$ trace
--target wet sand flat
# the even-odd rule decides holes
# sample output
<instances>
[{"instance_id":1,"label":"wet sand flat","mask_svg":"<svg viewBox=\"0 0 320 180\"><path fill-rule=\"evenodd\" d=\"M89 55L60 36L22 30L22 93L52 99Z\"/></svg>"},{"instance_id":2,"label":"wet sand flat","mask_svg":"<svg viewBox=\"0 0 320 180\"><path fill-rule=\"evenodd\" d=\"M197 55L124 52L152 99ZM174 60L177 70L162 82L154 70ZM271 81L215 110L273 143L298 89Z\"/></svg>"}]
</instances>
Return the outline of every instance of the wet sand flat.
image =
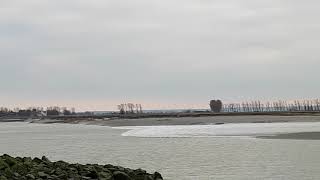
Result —
<instances>
[{"instance_id":1,"label":"wet sand flat","mask_svg":"<svg viewBox=\"0 0 320 180\"><path fill-rule=\"evenodd\" d=\"M300 132L298 133L293 133L281 134L269 136L257 136L257 138L268 139L287 139L304 140L320 140L320 132Z\"/></svg>"},{"instance_id":2,"label":"wet sand flat","mask_svg":"<svg viewBox=\"0 0 320 180\"><path fill-rule=\"evenodd\" d=\"M267 123L290 122L320 122L320 116L217 116L213 117L191 117L169 118L152 118L130 119L76 119L54 120L35 120L32 122L39 123L54 123L87 124L107 126L115 127L120 126L154 126L177 125L208 125L213 124L220 125L218 124L237 123Z\"/></svg>"},{"instance_id":3,"label":"wet sand flat","mask_svg":"<svg viewBox=\"0 0 320 180\"><path fill-rule=\"evenodd\" d=\"M170 118L154 118L132 119L119 119L99 120L95 122L90 122L94 124L96 123L101 125L112 126L147 126L180 125L203 125L216 124L239 123L266 123L289 122L320 122L320 116L281 116L219 116L215 117L192 117Z\"/></svg>"}]
</instances>

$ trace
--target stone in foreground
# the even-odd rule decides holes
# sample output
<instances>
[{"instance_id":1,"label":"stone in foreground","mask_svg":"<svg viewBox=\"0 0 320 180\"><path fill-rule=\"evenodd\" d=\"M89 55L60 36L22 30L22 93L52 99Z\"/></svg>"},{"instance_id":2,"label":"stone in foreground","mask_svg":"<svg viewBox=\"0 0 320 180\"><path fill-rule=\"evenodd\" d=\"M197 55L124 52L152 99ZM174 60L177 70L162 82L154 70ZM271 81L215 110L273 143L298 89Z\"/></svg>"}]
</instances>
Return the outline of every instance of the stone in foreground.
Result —
<instances>
[{"instance_id":1,"label":"stone in foreground","mask_svg":"<svg viewBox=\"0 0 320 180\"><path fill-rule=\"evenodd\" d=\"M145 171L140 169L134 170L117 166L109 165L105 165L89 164L85 165L77 164L70 164L64 161L52 162L46 157L42 157L41 159L37 158L24 157L24 158L17 157L15 158L5 154L5 155L0 156L0 180L42 180L46 179L55 180L118 180L163 180L163 179L160 173L156 172L153 174L149 174Z\"/></svg>"}]
</instances>

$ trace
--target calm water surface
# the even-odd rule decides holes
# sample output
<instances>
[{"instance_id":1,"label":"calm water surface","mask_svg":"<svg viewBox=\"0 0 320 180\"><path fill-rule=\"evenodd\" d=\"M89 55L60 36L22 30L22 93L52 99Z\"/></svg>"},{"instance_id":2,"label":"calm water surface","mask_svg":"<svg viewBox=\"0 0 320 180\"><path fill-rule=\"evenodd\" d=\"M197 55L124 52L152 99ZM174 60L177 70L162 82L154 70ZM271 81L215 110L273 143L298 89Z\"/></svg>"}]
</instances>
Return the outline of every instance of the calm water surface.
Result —
<instances>
[{"instance_id":1,"label":"calm water surface","mask_svg":"<svg viewBox=\"0 0 320 180\"><path fill-rule=\"evenodd\" d=\"M292 140L258 139L247 136L258 132L268 133L268 128L273 133L283 131L293 132L298 131L320 130L320 123L293 124L287 125L291 128L283 128L284 124L279 124L272 127L265 125L261 127L254 127L250 125L196 126L143 127L138 127L133 130L117 129L101 126L58 124L1 123L0 124L0 154L5 153L16 156L39 156L46 155L52 160L63 160L71 162L86 163L113 164L133 168L142 168L151 172L159 170L167 180L189 180L237 179L241 180L256 179L288 179L292 180L313 179L320 179L320 141L314 140ZM215 136L217 135L234 135L232 136ZM248 133L257 128L253 133Z\"/></svg>"}]
</instances>

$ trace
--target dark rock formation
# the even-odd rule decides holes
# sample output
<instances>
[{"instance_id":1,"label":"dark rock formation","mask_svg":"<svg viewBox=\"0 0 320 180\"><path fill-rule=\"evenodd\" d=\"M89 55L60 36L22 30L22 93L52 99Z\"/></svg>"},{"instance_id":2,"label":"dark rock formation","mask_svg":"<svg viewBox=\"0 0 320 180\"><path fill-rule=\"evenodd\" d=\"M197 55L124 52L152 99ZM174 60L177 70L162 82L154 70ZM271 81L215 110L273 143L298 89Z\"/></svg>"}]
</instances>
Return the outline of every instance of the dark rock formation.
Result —
<instances>
[{"instance_id":1,"label":"dark rock formation","mask_svg":"<svg viewBox=\"0 0 320 180\"><path fill-rule=\"evenodd\" d=\"M53 162L49 161L47 157L42 157L41 159L37 158L24 157L24 158L17 157L15 158L8 155L0 156L0 180L42 180L46 179L55 180L70 180L68 179L77 180L163 180L162 176L157 172L153 174L149 174L145 171L140 169L134 170L117 166L109 165L105 165L89 164L85 165L77 164L70 164L63 161Z\"/></svg>"}]
</instances>

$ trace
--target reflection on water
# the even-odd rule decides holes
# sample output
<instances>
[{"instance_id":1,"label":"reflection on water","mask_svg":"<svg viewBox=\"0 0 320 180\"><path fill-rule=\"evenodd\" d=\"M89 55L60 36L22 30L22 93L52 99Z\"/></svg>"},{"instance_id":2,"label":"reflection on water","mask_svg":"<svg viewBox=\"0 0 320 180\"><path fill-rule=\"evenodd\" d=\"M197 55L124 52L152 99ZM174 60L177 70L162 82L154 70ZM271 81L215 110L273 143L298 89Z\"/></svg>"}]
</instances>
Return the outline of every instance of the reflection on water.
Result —
<instances>
[{"instance_id":1,"label":"reflection on water","mask_svg":"<svg viewBox=\"0 0 320 180\"><path fill-rule=\"evenodd\" d=\"M247 138L227 137L175 138L148 138L125 136L121 136L126 130L116 129L99 126L56 124L44 125L38 124L16 123L0 123L0 153L7 153L12 155L25 156L40 156L45 155L54 160L58 160L62 159L70 162L89 163L99 163L104 164L109 163L134 168L142 168L151 172L158 171L162 173L167 180L189 180L230 179L288 179L292 180L311 179L319 179L320 175L319 167L320 161L319 151L320 147L320 141L296 140L278 140ZM298 129L309 128L299 126ZM319 126L315 123L313 127ZM160 129L156 131L163 133ZM195 127L200 132L199 127Z\"/></svg>"}]
</instances>

